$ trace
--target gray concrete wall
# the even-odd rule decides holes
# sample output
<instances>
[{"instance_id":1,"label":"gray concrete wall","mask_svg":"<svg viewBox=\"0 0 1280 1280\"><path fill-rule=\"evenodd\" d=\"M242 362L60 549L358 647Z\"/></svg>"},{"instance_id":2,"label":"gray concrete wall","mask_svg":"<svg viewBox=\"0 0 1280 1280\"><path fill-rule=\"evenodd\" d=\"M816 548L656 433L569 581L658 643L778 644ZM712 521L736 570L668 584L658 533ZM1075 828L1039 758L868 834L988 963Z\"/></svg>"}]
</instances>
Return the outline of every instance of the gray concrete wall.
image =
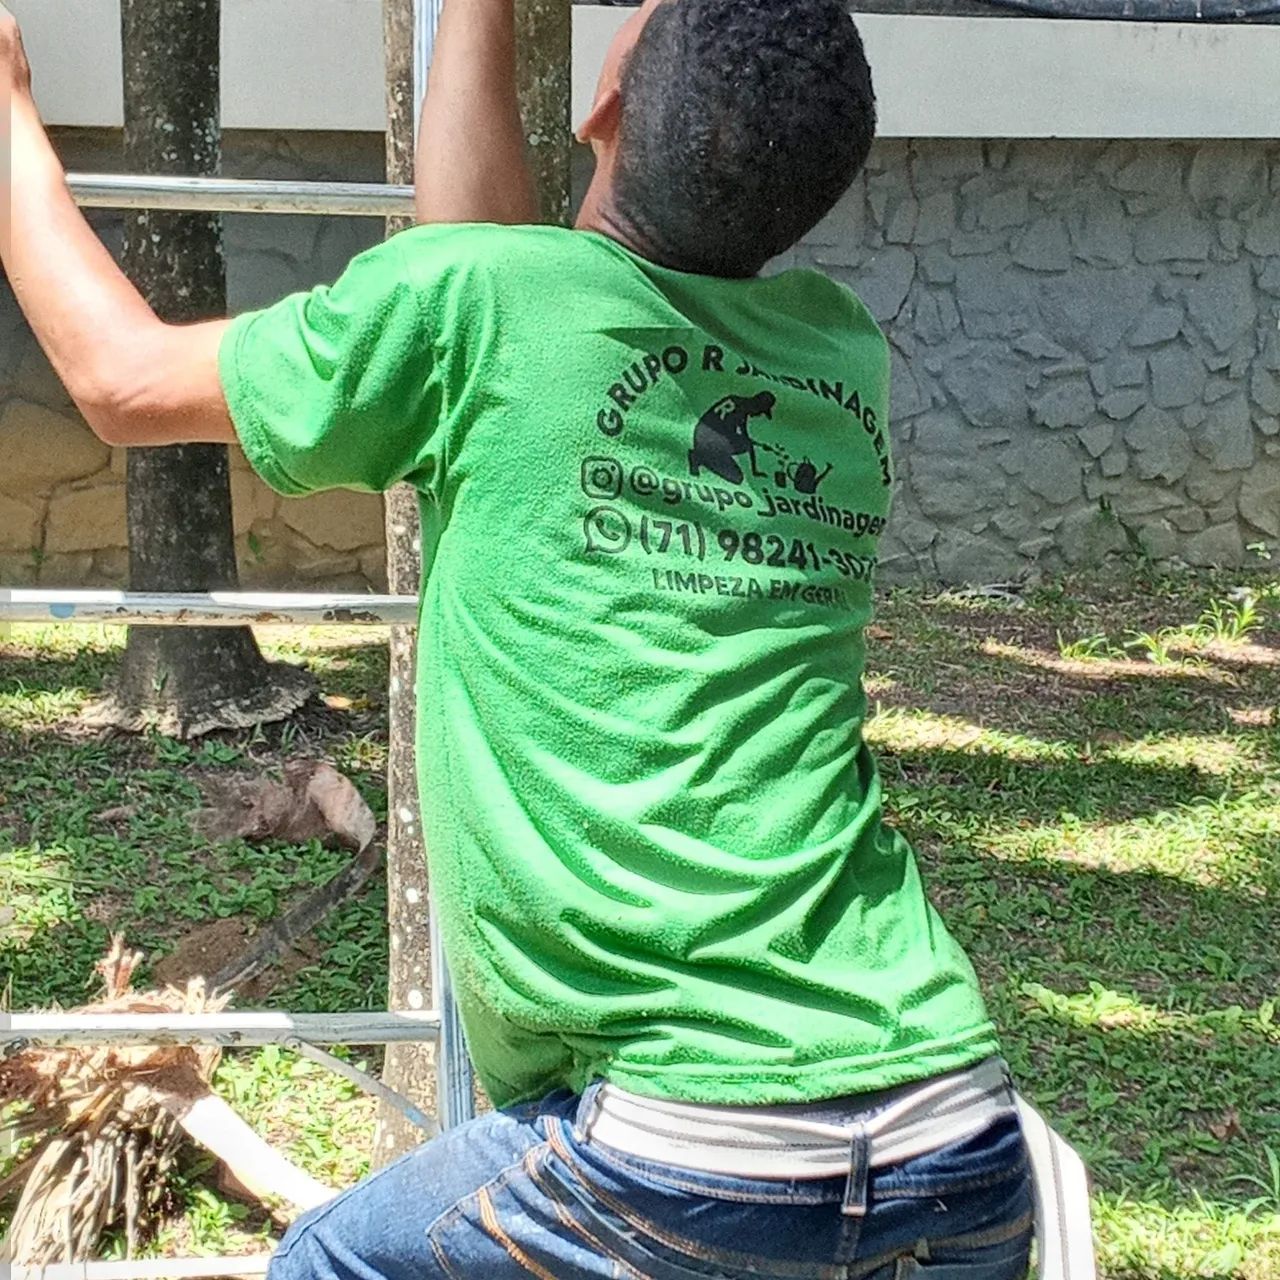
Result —
<instances>
[{"instance_id":1,"label":"gray concrete wall","mask_svg":"<svg viewBox=\"0 0 1280 1280\"><path fill-rule=\"evenodd\" d=\"M884 548L887 576L987 581L1093 563L1124 554L1232 567L1256 559L1249 546L1280 543L1280 143L892 142L879 143L868 173L833 213L784 263L816 266L857 288L886 329L895 355L894 421L899 473L897 508ZM38 353L6 292L0 289L0 582L124 583L123 464L90 437ZM239 462L235 470L237 538L245 580L256 585L379 583L382 577L378 499L352 494L279 502ZM240 310L336 275L351 256L381 234L375 221L242 217L227 219L232 307ZM238 135L229 138L227 171L243 176L378 179L382 141L370 135ZM118 168L113 135L78 133L63 139L73 167Z\"/></svg>"},{"instance_id":2,"label":"gray concrete wall","mask_svg":"<svg viewBox=\"0 0 1280 1280\"><path fill-rule=\"evenodd\" d=\"M895 516L884 548L887 574L947 580L987 580L1090 563L1120 552L1233 567L1256 559L1249 546L1280 542L1280 143L881 143L867 176L790 259L828 271L860 291L892 342L895 372L893 413L900 478Z\"/></svg>"}]
</instances>

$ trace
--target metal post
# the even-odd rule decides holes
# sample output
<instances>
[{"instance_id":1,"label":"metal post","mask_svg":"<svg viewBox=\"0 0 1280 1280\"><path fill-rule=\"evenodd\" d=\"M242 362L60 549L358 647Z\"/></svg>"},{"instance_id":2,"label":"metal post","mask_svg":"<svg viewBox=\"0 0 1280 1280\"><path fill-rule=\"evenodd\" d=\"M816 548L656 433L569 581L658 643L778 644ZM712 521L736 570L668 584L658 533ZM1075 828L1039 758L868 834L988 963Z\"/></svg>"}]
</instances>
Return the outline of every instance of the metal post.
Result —
<instances>
[{"instance_id":1,"label":"metal post","mask_svg":"<svg viewBox=\"0 0 1280 1280\"><path fill-rule=\"evenodd\" d=\"M447 1130L473 1118L475 1114L474 1072L466 1047L460 1015L453 995L451 979L444 955L437 913L432 901L429 912L434 998L440 1010L440 1021L437 1045L437 1118L442 1129Z\"/></svg>"},{"instance_id":2,"label":"metal post","mask_svg":"<svg viewBox=\"0 0 1280 1280\"><path fill-rule=\"evenodd\" d=\"M443 950L438 918L433 895L428 903L433 998L440 1011L440 1028L437 1049L437 1116L442 1129L448 1130L475 1117L474 1072L466 1048L460 1015L452 994L452 986ZM444 0L414 0L414 60L415 138L420 119Z\"/></svg>"},{"instance_id":3,"label":"metal post","mask_svg":"<svg viewBox=\"0 0 1280 1280\"><path fill-rule=\"evenodd\" d=\"M430 69L444 0L414 0L414 98L416 109L414 120L415 138L420 120L420 112L428 86Z\"/></svg>"}]
</instances>

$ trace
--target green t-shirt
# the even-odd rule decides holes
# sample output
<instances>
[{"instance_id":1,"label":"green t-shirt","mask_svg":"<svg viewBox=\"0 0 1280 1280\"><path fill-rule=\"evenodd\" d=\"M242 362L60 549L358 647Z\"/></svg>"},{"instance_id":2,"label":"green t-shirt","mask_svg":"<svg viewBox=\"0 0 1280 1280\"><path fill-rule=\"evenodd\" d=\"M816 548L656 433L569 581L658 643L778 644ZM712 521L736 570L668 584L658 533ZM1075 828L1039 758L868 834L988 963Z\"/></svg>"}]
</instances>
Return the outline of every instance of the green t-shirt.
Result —
<instances>
[{"instance_id":1,"label":"green t-shirt","mask_svg":"<svg viewBox=\"0 0 1280 1280\"><path fill-rule=\"evenodd\" d=\"M872 613L871 575L890 500L887 342L855 295L810 270L740 281L684 275L641 260L604 236L558 229L458 226L414 229L359 257L337 283L237 320L221 348L222 380L244 450L261 477L285 495L341 486L378 491L406 479L422 493L424 572L418 658L418 764L432 884L470 1049L482 1081L498 1105L600 1077L642 1094L694 1101L757 1104L813 1100L923 1079L988 1057L997 1047L970 965L927 902L909 846L882 824L881 783L862 738L864 629Z\"/></svg>"}]
</instances>

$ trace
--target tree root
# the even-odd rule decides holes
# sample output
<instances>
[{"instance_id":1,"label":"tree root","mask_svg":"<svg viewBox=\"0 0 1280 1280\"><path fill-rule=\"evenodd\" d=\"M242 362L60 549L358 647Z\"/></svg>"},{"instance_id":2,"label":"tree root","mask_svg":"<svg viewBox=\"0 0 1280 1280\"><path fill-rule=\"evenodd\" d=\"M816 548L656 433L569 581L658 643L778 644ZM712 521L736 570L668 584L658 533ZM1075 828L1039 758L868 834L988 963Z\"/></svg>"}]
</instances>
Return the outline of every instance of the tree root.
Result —
<instances>
[{"instance_id":1,"label":"tree root","mask_svg":"<svg viewBox=\"0 0 1280 1280\"><path fill-rule=\"evenodd\" d=\"M141 707L113 692L86 709L81 716L81 722L91 728L110 728L136 733L152 729L166 736L189 740L217 731L244 729L289 718L315 696L318 686L313 676L302 668L283 663L268 665L269 678L247 692L229 697L218 696L216 689L206 698L188 696L181 705L157 692L154 704Z\"/></svg>"}]
</instances>

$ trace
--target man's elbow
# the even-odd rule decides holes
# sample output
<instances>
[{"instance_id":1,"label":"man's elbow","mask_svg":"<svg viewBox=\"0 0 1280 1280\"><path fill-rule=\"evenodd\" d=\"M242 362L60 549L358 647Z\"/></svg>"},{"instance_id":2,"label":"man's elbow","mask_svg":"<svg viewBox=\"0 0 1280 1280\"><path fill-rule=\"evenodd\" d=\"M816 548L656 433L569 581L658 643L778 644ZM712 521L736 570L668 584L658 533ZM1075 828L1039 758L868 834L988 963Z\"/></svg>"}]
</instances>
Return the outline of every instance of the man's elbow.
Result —
<instances>
[{"instance_id":1,"label":"man's elbow","mask_svg":"<svg viewBox=\"0 0 1280 1280\"><path fill-rule=\"evenodd\" d=\"M149 342L136 342L122 358L118 349L111 358L87 363L67 387L90 428L105 443L113 447L156 446L201 442L228 443L235 439L216 369L216 333L165 327Z\"/></svg>"},{"instance_id":2,"label":"man's elbow","mask_svg":"<svg viewBox=\"0 0 1280 1280\"><path fill-rule=\"evenodd\" d=\"M211 426L195 411L185 412L180 407L147 399L124 397L119 398L105 397L79 403L82 416L99 440L111 447L154 447L196 443L232 443L235 434L229 426Z\"/></svg>"},{"instance_id":3,"label":"man's elbow","mask_svg":"<svg viewBox=\"0 0 1280 1280\"><path fill-rule=\"evenodd\" d=\"M149 443L145 426L147 419L154 416L154 410L149 411L144 399L117 377L97 377L90 375L69 384L67 389L89 427L102 442L113 447L125 447Z\"/></svg>"},{"instance_id":4,"label":"man's elbow","mask_svg":"<svg viewBox=\"0 0 1280 1280\"><path fill-rule=\"evenodd\" d=\"M93 432L102 443L114 448L136 446L146 443L131 426L127 419L111 414L82 407L82 413Z\"/></svg>"},{"instance_id":5,"label":"man's elbow","mask_svg":"<svg viewBox=\"0 0 1280 1280\"><path fill-rule=\"evenodd\" d=\"M87 350L81 350L74 360L65 361L58 369L68 393L92 431L106 444L116 447L136 443L137 425L147 413L146 403L153 385L155 363L160 354L150 333L127 334L123 331Z\"/></svg>"}]
</instances>

